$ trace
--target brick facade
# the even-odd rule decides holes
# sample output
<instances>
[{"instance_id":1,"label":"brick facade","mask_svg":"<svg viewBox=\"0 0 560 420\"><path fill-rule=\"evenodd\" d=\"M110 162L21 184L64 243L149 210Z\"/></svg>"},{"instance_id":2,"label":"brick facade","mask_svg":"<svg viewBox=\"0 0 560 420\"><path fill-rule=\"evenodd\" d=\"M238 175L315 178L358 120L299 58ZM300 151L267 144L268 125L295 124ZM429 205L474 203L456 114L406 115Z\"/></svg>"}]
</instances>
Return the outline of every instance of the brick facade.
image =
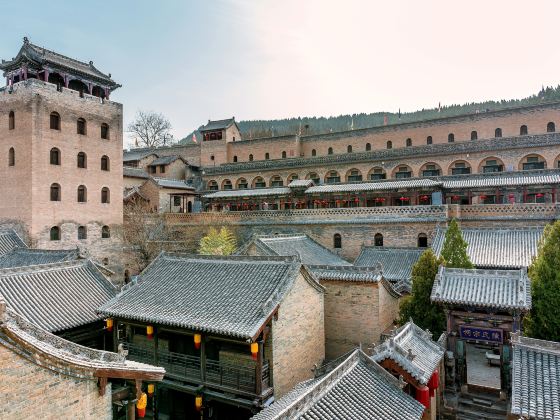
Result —
<instances>
[{"instance_id":1,"label":"brick facade","mask_svg":"<svg viewBox=\"0 0 560 420\"><path fill-rule=\"evenodd\" d=\"M50 370L32 363L1 344L0 346L0 395L2 395L2 404L0 404L0 418L19 420L39 418L47 420L55 420L68 418L93 419L112 419L111 394L111 385L108 383L105 395L99 396L97 380L73 378Z\"/></svg>"},{"instance_id":2,"label":"brick facade","mask_svg":"<svg viewBox=\"0 0 560 420\"><path fill-rule=\"evenodd\" d=\"M291 290L284 299L280 306L277 320L273 320L271 341L272 349L272 371L275 400L288 392L298 383L312 377L312 370L315 365L320 366L325 357L325 342L323 293L319 285L314 286L310 284L310 280L305 279L303 274L299 274ZM265 355L267 350L265 346Z\"/></svg>"}]
</instances>

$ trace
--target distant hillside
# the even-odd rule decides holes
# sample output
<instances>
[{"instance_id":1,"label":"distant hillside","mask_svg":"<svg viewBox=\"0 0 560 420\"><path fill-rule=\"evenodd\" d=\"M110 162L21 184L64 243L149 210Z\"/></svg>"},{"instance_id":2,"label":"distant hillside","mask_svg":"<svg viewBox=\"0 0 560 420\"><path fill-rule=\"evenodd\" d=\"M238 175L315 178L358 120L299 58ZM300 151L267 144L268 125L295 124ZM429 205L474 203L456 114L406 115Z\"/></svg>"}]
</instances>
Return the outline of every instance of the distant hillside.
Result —
<instances>
[{"instance_id":1,"label":"distant hillside","mask_svg":"<svg viewBox=\"0 0 560 420\"><path fill-rule=\"evenodd\" d=\"M540 92L527 98L484 102L459 105L450 105L401 114L384 112L365 114L342 115L334 117L304 117L276 120L237 121L244 139L250 139L300 133L304 135L309 135L380 126L385 124L384 118L388 124L420 121L422 120L460 115L491 110L497 110L526 105L538 104L539 102L546 101L560 100L560 85L555 88L551 87L542 88ZM192 142L192 132L178 143L183 144ZM195 132L198 139L202 138L197 128Z\"/></svg>"}]
</instances>

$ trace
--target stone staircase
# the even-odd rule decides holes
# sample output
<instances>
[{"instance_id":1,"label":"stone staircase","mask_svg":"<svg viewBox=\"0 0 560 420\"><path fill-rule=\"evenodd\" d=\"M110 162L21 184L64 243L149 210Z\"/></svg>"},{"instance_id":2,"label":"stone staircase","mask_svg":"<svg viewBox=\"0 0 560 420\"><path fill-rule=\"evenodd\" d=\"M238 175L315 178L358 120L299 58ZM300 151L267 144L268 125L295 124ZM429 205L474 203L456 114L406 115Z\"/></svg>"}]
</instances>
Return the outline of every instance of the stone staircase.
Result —
<instances>
[{"instance_id":1,"label":"stone staircase","mask_svg":"<svg viewBox=\"0 0 560 420\"><path fill-rule=\"evenodd\" d=\"M502 420L507 418L508 410L507 401L500 400L499 396L487 393L469 391L467 392L461 392L458 397L457 414L457 420Z\"/></svg>"}]
</instances>

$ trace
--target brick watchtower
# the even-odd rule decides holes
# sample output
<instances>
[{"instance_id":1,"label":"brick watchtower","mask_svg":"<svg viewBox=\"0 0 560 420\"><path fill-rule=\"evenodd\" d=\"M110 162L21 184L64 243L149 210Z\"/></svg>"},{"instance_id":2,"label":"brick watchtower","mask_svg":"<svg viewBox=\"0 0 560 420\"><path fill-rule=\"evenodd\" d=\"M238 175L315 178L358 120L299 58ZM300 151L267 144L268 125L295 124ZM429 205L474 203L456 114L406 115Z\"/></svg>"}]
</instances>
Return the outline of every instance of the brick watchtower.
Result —
<instances>
[{"instance_id":1,"label":"brick watchtower","mask_svg":"<svg viewBox=\"0 0 560 420\"><path fill-rule=\"evenodd\" d=\"M92 62L84 63L34 45L24 38L24 43L16 57L9 61L2 60L0 67L6 79L6 86L0 89L0 195L0 220L19 222L26 228L34 245L43 248L70 248L78 246L88 250L95 259L109 259L108 264L116 268L115 251L118 247L116 231L122 224L122 105L109 100L110 93L120 86L107 75L96 69Z\"/></svg>"}]
</instances>

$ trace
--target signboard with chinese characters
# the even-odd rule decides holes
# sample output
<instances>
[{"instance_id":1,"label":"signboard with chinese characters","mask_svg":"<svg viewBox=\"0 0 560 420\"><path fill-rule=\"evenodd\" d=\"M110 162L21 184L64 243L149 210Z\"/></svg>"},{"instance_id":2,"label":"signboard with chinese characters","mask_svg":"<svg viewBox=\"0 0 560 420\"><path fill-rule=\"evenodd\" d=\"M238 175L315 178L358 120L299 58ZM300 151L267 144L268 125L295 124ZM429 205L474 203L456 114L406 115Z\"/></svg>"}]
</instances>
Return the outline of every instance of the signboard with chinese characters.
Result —
<instances>
[{"instance_id":1,"label":"signboard with chinese characters","mask_svg":"<svg viewBox=\"0 0 560 420\"><path fill-rule=\"evenodd\" d=\"M503 329L494 329L481 327L477 326L461 325L459 328L459 334L461 339L467 340L486 341L486 342L502 344L503 342Z\"/></svg>"}]
</instances>

